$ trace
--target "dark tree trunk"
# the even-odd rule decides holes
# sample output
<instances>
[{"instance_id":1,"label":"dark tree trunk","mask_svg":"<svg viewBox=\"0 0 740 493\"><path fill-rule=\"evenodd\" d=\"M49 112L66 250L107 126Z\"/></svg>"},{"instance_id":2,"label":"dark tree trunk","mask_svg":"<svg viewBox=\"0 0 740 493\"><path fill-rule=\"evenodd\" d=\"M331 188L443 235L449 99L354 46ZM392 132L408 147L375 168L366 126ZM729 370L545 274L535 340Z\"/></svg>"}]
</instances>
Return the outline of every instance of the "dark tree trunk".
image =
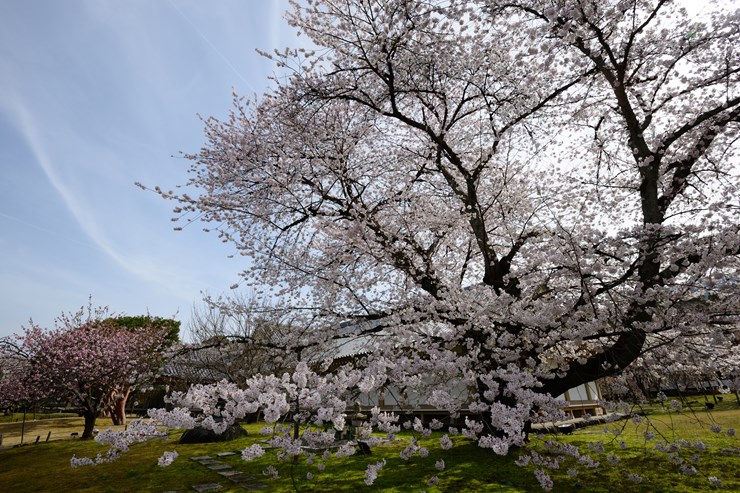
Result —
<instances>
[{"instance_id":1,"label":"dark tree trunk","mask_svg":"<svg viewBox=\"0 0 740 493\"><path fill-rule=\"evenodd\" d=\"M605 377L616 375L636 359L641 353L643 345L646 339L646 332L634 329L619 336L617 340L613 345L602 352L592 357L583 364L572 363L568 372L563 376L544 381L543 386L540 390L555 397L561 395L566 391L579 385Z\"/></svg>"},{"instance_id":2,"label":"dark tree trunk","mask_svg":"<svg viewBox=\"0 0 740 493\"><path fill-rule=\"evenodd\" d=\"M81 439L89 439L93 438L93 433L95 426L97 415L97 413L86 410L82 413L85 421L83 433Z\"/></svg>"}]
</instances>

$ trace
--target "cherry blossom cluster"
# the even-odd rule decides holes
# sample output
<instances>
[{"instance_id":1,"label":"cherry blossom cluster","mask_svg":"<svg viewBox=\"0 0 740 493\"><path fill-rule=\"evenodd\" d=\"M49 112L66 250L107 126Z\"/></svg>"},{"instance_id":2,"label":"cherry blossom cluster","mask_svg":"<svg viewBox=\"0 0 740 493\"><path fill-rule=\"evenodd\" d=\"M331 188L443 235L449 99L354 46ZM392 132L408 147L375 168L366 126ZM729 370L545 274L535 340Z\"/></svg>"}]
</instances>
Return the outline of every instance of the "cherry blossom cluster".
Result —
<instances>
[{"instance_id":1,"label":"cherry blossom cluster","mask_svg":"<svg viewBox=\"0 0 740 493\"><path fill-rule=\"evenodd\" d=\"M158 460L158 465L161 467L166 467L172 464L179 455L177 451L165 451L162 456Z\"/></svg>"},{"instance_id":2,"label":"cherry blossom cluster","mask_svg":"<svg viewBox=\"0 0 740 493\"><path fill-rule=\"evenodd\" d=\"M374 464L368 464L365 474L365 479L364 481L366 485L370 486L374 483L378 476L378 472L387 464L385 459L381 461Z\"/></svg>"},{"instance_id":3,"label":"cherry blossom cluster","mask_svg":"<svg viewBox=\"0 0 740 493\"><path fill-rule=\"evenodd\" d=\"M167 439L167 433L161 424L151 419L137 419L130 422L124 430L107 429L95 435L95 442L110 446L105 455L99 454L94 458L78 458L74 455L70 460L72 467L88 465L94 465L106 462L112 462L120 458L121 454L127 452L132 444L145 442L154 438ZM174 461L178 454L174 452L165 452L158 462L160 466L170 465Z\"/></svg>"}]
</instances>

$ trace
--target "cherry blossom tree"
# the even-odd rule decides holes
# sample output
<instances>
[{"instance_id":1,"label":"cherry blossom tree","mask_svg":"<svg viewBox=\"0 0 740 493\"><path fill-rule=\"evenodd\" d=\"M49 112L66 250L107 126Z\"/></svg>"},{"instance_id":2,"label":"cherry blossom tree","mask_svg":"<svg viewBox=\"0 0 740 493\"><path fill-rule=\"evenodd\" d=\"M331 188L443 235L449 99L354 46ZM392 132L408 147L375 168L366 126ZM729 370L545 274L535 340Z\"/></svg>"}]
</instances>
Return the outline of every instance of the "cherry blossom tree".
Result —
<instances>
[{"instance_id":1,"label":"cherry blossom tree","mask_svg":"<svg viewBox=\"0 0 740 493\"><path fill-rule=\"evenodd\" d=\"M97 417L111 405L111 395L128 393L130 388L150 377L162 361L161 351L167 347L169 330L155 325L132 330L123 328L109 317L105 309L89 310L70 315L63 315L57 320L55 329L45 330L32 323L22 334L3 340L0 348L7 359L17 363L5 369L0 382L0 394L8 401L25 401L29 399L53 399L79 408L85 422L82 438L92 438Z\"/></svg>"},{"instance_id":2,"label":"cherry blossom tree","mask_svg":"<svg viewBox=\"0 0 740 493\"><path fill-rule=\"evenodd\" d=\"M344 373L342 390L351 382L367 393L392 384L420 388L427 402L452 412L460 408L443 385L424 386L424 382L457 382L470 389L467 433L500 455L525 442L530 421L553 418L554 397L579 384L620 373L658 349L690 344L737 365L738 275L740 244L739 168L738 164L740 12L728 3L714 3L693 19L676 0L309 0L288 15L289 22L312 41L316 51L300 49L271 54L281 71L269 93L249 99L236 96L230 118L206 120L206 145L191 157L191 180L178 192L156 189L165 198L177 201L176 220L213 222L217 235L250 259L242 284L265 292L306 319L297 347L332 343L341 321L354 320L364 337L375 336L374 352L354 365L364 374ZM253 405L266 404L274 415L296 410L298 400L273 395L281 384L300 399L307 368L270 385L271 398L244 397ZM318 421L337 417L316 400ZM254 381L252 391L268 388L263 381Z\"/></svg>"},{"instance_id":3,"label":"cherry blossom tree","mask_svg":"<svg viewBox=\"0 0 740 493\"><path fill-rule=\"evenodd\" d=\"M119 330L156 332L165 334L167 346L171 346L179 340L179 332L180 322L172 319L168 319L148 315L144 316L117 316L106 319L103 323ZM117 385L111 388L106 399L106 408L103 413L110 416L114 425L126 425L126 406L131 392L135 389L135 385ZM162 347L156 350L161 351Z\"/></svg>"},{"instance_id":4,"label":"cherry blossom tree","mask_svg":"<svg viewBox=\"0 0 740 493\"><path fill-rule=\"evenodd\" d=\"M199 195L160 192L181 203L175 212L218 224L218 235L253 261L244 274L245 284L274 286L288 305L322 314L325 334L343 318L384 320L372 327L419 349L401 372L410 376L454 355L458 374L476 384L481 406L531 404L531 394L555 395L584 382L619 373L645 352L679 338L727 349L737 320L736 280L739 253L737 137L740 102L738 91L738 13L723 6L695 21L674 1L450 1L343 0L310 2L289 15L289 21L317 46L315 53L299 50L272 55L288 73L271 92L253 101L237 98L230 119L206 121L207 144L193 159L191 186ZM704 304L691 302L711 291Z\"/></svg>"}]
</instances>

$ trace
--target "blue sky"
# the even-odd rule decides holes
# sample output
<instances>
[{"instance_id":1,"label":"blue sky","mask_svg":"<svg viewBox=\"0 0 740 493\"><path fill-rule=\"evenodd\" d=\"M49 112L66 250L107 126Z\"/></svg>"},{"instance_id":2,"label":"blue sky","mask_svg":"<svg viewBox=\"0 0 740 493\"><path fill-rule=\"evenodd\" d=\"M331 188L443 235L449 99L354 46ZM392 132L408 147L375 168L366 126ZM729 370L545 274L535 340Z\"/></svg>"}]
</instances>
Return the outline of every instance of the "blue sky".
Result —
<instances>
[{"instance_id":1,"label":"blue sky","mask_svg":"<svg viewBox=\"0 0 740 493\"><path fill-rule=\"evenodd\" d=\"M107 305L116 313L174 316L186 322L193 304L201 300L201 292L223 293L236 281L244 259L228 259L233 249L196 225L176 233L170 220L172 204L134 186L134 181L169 189L186 181L188 162L177 153L196 151L203 143L203 126L197 115L225 116L230 106L232 88L245 95L264 92L274 67L253 50L296 46L300 41L282 18L288 0L87 0L3 0L0 4L0 290L0 337L19 331L30 319L47 328L61 312L75 311L92 295L94 305Z\"/></svg>"}]
</instances>

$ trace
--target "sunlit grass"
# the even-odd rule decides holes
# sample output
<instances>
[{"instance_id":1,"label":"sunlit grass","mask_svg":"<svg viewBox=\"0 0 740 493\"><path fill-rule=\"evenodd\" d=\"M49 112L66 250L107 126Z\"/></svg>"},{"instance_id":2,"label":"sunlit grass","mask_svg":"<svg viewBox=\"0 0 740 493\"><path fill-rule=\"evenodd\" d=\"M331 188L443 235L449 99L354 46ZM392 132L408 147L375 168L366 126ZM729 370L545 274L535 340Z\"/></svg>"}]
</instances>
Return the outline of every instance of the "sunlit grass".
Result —
<instances>
[{"instance_id":1,"label":"sunlit grass","mask_svg":"<svg viewBox=\"0 0 740 493\"><path fill-rule=\"evenodd\" d=\"M711 412L699 411L689 416L663 413L649 414L657 438L645 440L646 424L624 421L582 429L570 435L533 436L531 447L540 451L545 441L552 438L579 446L584 453L588 453L587 443L604 441L604 452L590 454L603 465L596 469L579 468L580 473L575 479L567 476L568 463L551 473L555 483L554 491L618 491L633 492L712 491L708 476L717 476L724 481L724 491L740 491L740 458L738 437L729 437L726 432L729 427L740 427L740 409ZM500 457L462 437L454 437L455 447L443 452L437 445L441 432L419 442L431 451L427 458L413 457L406 462L398 456L410 439L410 433L401 433L397 441L384 443L373 448L371 455L328 459L324 473L318 470L319 456L313 464L284 462L277 464L281 478L267 479L261 472L276 461L271 450L258 460L244 463L238 454L219 459L269 486L264 491L284 492L296 490L310 492L401 492L425 490L429 492L524 492L540 490L531 466L522 468L514 464L517 453L509 457ZM190 457L239 450L265 439L259 434L260 424L245 425L251 436L231 442L197 445L180 445L175 442L180 434L174 433L170 441L156 440L132 446L130 452L114 463L71 469L69 460L72 455L93 457L107 448L92 441L69 440L21 447L0 451L0 491L25 492L117 492L124 491L161 492L171 490L190 491L193 484L219 482L226 492L244 491L216 473L192 461ZM698 453L697 474L693 476L682 475L677 467L668 463L664 455L654 450L661 435L669 440L683 438L692 441L701 440L711 447L706 452ZM373 486L363 483L367 464L383 460L387 463ZM180 456L170 467L157 467L157 460L165 450L178 450ZM615 467L606 463L606 456L611 453L619 454L620 462ZM633 483L625 477L629 471L645 478L642 484ZM699 423L720 425L722 431L715 433ZM435 469L435 461L444 459L446 467L441 473ZM439 485L430 487L426 481L438 475ZM625 441L626 449L621 450L619 440ZM310 482L306 478L307 472L315 476ZM615 436L614 429L622 430Z\"/></svg>"},{"instance_id":2,"label":"sunlit grass","mask_svg":"<svg viewBox=\"0 0 740 493\"><path fill-rule=\"evenodd\" d=\"M0 423L0 432L3 436L3 447L19 445L23 439L23 444L34 443L37 439L41 442L71 439L74 432L78 436L82 434L84 427L84 418L74 417L56 418L52 416L33 420L28 414L25 424L19 420L4 423ZM123 429L123 426L112 426L110 419L99 418L96 426L100 429L112 428L117 429Z\"/></svg>"},{"instance_id":3,"label":"sunlit grass","mask_svg":"<svg viewBox=\"0 0 740 493\"><path fill-rule=\"evenodd\" d=\"M736 409L711 412L704 410L679 414L666 412L649 414L639 423L629 420L582 429L570 435L560 435L557 440L575 445L601 463L600 467L593 469L580 468L579 476L575 479L569 478L560 471L552 476L566 489L588 486L589 491L615 491L615 485L619 485L619 491L691 492L713 490L707 478L714 475L722 480L724 488L730 491L740 491L740 442L736 436L728 436L727 430L740 426L740 410ZM667 453L656 451L656 444L675 442L682 439L694 444L699 440L709 447L703 453L691 445L675 452L676 456L696 468L696 474L690 475L682 474L679 466L669 462ZM604 452L595 453L588 451L588 443L604 441ZM551 436L534 437L532 445L538 449ZM620 460L616 465L609 465L606 459L609 454L616 454ZM636 474L643 478L643 483L633 483L626 475L631 473ZM712 423L721 429L715 433L708 428ZM619 444L624 441L624 450ZM566 464L560 469L568 469ZM562 491L557 487L552 491Z\"/></svg>"},{"instance_id":4,"label":"sunlit grass","mask_svg":"<svg viewBox=\"0 0 740 493\"><path fill-rule=\"evenodd\" d=\"M78 416L77 414L69 413L60 413L36 412L28 411L25 417L26 421L30 421L65 418ZM0 424L7 423L21 423L25 415L21 412L14 412L16 413L0 414Z\"/></svg>"}]
</instances>

